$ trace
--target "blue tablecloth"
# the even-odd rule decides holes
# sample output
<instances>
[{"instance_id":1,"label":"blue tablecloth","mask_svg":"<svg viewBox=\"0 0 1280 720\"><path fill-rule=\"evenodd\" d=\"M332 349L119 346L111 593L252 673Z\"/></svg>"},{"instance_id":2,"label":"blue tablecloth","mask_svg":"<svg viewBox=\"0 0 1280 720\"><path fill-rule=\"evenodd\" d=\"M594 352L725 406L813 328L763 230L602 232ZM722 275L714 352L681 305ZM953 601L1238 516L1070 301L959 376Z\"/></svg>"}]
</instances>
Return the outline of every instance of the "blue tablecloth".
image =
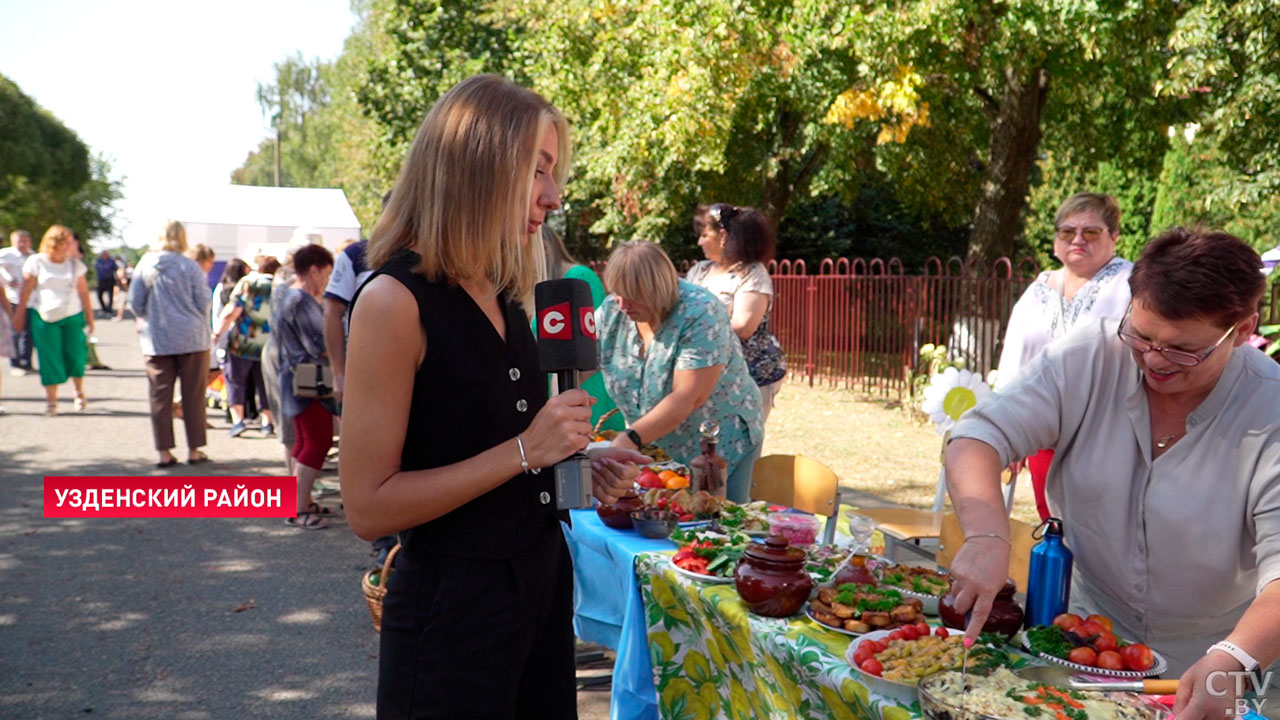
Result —
<instances>
[{"instance_id":1,"label":"blue tablecloth","mask_svg":"<svg viewBox=\"0 0 1280 720\"><path fill-rule=\"evenodd\" d=\"M610 720L658 720L659 716L643 606L635 575L635 558L640 553L656 551L675 551L674 543L665 539L655 540L642 537L632 530L618 530L604 526L594 510L571 511L572 528L564 527L574 564L575 582L575 633L584 641L604 645L618 652L613 671Z\"/></svg>"}]
</instances>

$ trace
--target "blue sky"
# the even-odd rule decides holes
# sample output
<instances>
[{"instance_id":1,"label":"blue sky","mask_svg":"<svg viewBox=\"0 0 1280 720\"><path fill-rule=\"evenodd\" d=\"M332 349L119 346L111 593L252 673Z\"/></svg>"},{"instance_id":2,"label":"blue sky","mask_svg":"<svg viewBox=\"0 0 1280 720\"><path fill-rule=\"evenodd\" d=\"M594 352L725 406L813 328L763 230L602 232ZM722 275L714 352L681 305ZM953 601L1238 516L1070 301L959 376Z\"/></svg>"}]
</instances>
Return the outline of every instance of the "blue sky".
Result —
<instances>
[{"instance_id":1,"label":"blue sky","mask_svg":"<svg viewBox=\"0 0 1280 720\"><path fill-rule=\"evenodd\" d=\"M129 245L145 245L159 228L173 199L229 182L229 175L269 132L255 98L256 83L273 79L272 64L299 50L306 58L335 58L356 19L346 0L123 0L116 2L81 0L0 0L0 71L77 133L93 152L103 152L113 161L114 175L126 177L117 231Z\"/></svg>"}]
</instances>

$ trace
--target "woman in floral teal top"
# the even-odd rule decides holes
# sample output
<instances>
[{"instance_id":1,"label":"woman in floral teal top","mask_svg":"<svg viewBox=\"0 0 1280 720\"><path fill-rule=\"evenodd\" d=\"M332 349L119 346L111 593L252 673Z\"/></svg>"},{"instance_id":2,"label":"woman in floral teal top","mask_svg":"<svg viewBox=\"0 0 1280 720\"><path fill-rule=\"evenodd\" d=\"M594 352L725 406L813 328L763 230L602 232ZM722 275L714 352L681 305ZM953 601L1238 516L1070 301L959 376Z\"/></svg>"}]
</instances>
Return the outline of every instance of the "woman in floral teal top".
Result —
<instances>
[{"instance_id":1,"label":"woman in floral teal top","mask_svg":"<svg viewBox=\"0 0 1280 720\"><path fill-rule=\"evenodd\" d=\"M700 426L709 419L720 426L718 453L728 462L727 498L739 502L747 500L752 466L760 453L763 429L760 393L748 370L727 313L720 301L706 290L680 280L671 260L656 244L632 240L615 249L606 267L605 282L613 294L599 309L599 363L606 387L627 420L628 432L617 435L613 444L632 449L637 435L643 443L656 443L675 459L688 465L700 452Z\"/></svg>"}]
</instances>

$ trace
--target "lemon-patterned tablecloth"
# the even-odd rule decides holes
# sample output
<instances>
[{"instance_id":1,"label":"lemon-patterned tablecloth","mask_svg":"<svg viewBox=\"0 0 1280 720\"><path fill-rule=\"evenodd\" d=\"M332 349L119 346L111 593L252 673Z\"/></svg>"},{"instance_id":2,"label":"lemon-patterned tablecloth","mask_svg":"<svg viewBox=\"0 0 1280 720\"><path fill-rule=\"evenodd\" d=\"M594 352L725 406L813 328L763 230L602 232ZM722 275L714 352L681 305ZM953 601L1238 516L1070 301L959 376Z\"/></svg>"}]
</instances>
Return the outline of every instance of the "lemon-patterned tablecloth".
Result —
<instances>
[{"instance_id":1,"label":"lemon-patterned tablecloth","mask_svg":"<svg viewBox=\"0 0 1280 720\"><path fill-rule=\"evenodd\" d=\"M670 553L648 553L637 556L636 572L642 596L660 715L667 720L753 719L908 720L919 717L919 706L905 707L891 699L872 694L844 658L852 637L822 629L802 615L789 619L766 618L750 614L732 584L705 584L682 576L670 567Z\"/></svg>"}]
</instances>

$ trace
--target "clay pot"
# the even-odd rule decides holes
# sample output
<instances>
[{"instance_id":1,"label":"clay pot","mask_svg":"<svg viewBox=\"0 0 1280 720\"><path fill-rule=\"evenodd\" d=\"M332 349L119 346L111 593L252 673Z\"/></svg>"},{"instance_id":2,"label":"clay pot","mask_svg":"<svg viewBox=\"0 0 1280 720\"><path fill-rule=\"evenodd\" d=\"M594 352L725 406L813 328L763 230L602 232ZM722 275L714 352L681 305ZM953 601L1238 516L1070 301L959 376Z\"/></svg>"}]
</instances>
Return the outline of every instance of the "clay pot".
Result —
<instances>
[{"instance_id":1,"label":"clay pot","mask_svg":"<svg viewBox=\"0 0 1280 720\"><path fill-rule=\"evenodd\" d=\"M752 544L745 552L735 569L735 585L740 596L754 614L770 617L788 617L797 613L809 598L814 586L813 580L805 570L806 554L803 550L791 546L784 538L771 535L764 544Z\"/></svg>"},{"instance_id":2,"label":"clay pot","mask_svg":"<svg viewBox=\"0 0 1280 720\"><path fill-rule=\"evenodd\" d=\"M866 566L867 557L862 555L855 555L849 562L837 572L832 581L833 585L837 587L843 584L850 583L862 585L878 585L878 581Z\"/></svg>"},{"instance_id":3,"label":"clay pot","mask_svg":"<svg viewBox=\"0 0 1280 720\"><path fill-rule=\"evenodd\" d=\"M643 509L643 504L637 494L626 494L612 504L604 503L597 501L596 508L597 513L601 520L606 526L617 529L633 529L631 513Z\"/></svg>"},{"instance_id":4,"label":"clay pot","mask_svg":"<svg viewBox=\"0 0 1280 720\"><path fill-rule=\"evenodd\" d=\"M983 627L982 632L992 632L1011 637L1021 629L1024 616L1023 609L1014 598L1016 591L1016 585L1012 579L1008 579L995 598L991 612ZM949 593L939 601L939 614L945 626L953 629L965 630L966 615L958 613L952 605L952 598Z\"/></svg>"}]
</instances>

